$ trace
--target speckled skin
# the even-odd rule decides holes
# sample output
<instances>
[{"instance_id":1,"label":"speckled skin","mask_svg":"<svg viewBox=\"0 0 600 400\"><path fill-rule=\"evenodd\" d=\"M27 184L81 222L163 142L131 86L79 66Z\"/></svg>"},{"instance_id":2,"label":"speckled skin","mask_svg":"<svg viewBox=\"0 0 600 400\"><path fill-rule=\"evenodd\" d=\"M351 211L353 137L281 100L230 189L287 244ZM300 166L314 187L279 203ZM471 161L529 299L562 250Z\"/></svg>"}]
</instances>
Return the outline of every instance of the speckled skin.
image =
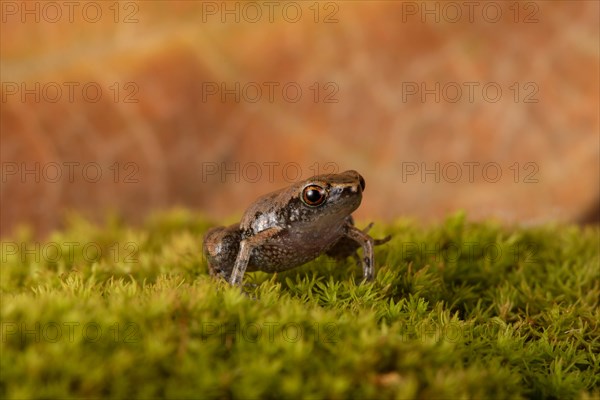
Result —
<instances>
[{"instance_id":1,"label":"speckled skin","mask_svg":"<svg viewBox=\"0 0 600 400\"><path fill-rule=\"evenodd\" d=\"M362 232L354 226L351 214L360 205L365 184L364 179L355 171L350 170L342 173L315 176L282 189L265 195L256 200L245 212L240 223L225 227L218 227L210 229L205 236L203 248L211 274L225 278L233 285L240 285L245 271L258 271L273 272L282 271L296 267L316 258L323 253L338 259L356 255L356 250L362 246L364 253L362 264L365 281L373 279L373 246L387 242L389 237L376 241L367 234L369 227ZM313 206L303 195L305 191L315 187L320 189L322 203Z\"/></svg>"}]
</instances>

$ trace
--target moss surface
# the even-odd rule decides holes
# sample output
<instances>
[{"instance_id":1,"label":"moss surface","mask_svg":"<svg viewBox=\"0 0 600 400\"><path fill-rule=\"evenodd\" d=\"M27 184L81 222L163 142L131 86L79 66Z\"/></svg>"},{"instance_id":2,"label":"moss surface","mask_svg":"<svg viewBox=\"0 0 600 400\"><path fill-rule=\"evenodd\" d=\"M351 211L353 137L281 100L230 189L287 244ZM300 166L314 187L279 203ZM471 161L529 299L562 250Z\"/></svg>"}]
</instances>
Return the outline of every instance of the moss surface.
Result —
<instances>
[{"instance_id":1,"label":"moss surface","mask_svg":"<svg viewBox=\"0 0 600 400\"><path fill-rule=\"evenodd\" d=\"M202 234L212 223L182 210L154 217L143 228L130 228L115 218L98 227L78 218L71 218L64 229L41 242L34 241L25 229L2 241L1 296L1 361L0 394L5 398L117 397L122 398L249 398L268 397L339 398L598 398L600 394L599 229L557 225L527 228L505 227L493 222L469 223L458 213L439 225L425 228L407 220L373 227L373 237L394 234L392 241L376 249L377 276L374 283L359 284L361 272L351 259L337 263L322 257L302 267L278 274L253 273L246 276L246 294L210 278L200 250Z\"/></svg>"}]
</instances>

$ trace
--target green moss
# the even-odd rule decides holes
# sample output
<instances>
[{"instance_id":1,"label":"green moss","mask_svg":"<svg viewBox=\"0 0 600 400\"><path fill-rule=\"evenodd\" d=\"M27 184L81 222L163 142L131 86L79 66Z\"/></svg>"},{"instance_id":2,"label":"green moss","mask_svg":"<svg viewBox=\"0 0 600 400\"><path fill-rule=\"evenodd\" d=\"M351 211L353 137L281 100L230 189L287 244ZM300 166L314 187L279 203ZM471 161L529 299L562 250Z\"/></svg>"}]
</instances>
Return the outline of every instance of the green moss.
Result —
<instances>
[{"instance_id":1,"label":"green moss","mask_svg":"<svg viewBox=\"0 0 600 400\"><path fill-rule=\"evenodd\" d=\"M202 233L212 224L206 219L183 210L152 217L144 227L133 229L113 217L102 227L72 216L63 230L38 243L25 228L2 242L1 294L0 393L3 398L117 397L122 398L247 398L270 397L334 398L596 398L600 397L599 229L560 225L525 228L502 226L493 222L469 223L460 212L439 225L425 228L407 220L373 228L375 238L391 233L394 239L376 250L377 279L373 284L359 284L361 270L350 260L338 263L322 257L300 268L274 275L259 273L247 274L247 294L209 278L201 252Z\"/></svg>"}]
</instances>

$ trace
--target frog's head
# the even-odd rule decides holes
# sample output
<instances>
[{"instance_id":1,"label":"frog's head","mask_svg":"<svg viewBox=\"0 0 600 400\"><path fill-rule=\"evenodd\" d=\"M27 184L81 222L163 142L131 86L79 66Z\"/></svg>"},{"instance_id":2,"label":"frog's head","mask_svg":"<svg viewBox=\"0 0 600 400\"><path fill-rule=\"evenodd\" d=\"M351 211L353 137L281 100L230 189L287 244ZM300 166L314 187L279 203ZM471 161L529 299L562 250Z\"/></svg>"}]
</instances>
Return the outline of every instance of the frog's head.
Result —
<instances>
[{"instance_id":1,"label":"frog's head","mask_svg":"<svg viewBox=\"0 0 600 400\"><path fill-rule=\"evenodd\" d=\"M305 209L311 214L320 218L329 219L345 218L358 208L362 199L362 193L365 188L365 180L359 173L353 170L349 170L338 174L319 175L310 178L300 184L298 197Z\"/></svg>"},{"instance_id":2,"label":"frog's head","mask_svg":"<svg viewBox=\"0 0 600 400\"><path fill-rule=\"evenodd\" d=\"M316 224L327 227L343 222L351 213L359 207L362 199L362 193L365 187L365 181L358 172L350 170L339 174L317 175L283 189L268 194L258 199L245 213L240 224L240 229L251 235L273 227L286 228L295 228L302 231L308 227L318 228ZM312 229L313 232L319 232L319 229Z\"/></svg>"}]
</instances>

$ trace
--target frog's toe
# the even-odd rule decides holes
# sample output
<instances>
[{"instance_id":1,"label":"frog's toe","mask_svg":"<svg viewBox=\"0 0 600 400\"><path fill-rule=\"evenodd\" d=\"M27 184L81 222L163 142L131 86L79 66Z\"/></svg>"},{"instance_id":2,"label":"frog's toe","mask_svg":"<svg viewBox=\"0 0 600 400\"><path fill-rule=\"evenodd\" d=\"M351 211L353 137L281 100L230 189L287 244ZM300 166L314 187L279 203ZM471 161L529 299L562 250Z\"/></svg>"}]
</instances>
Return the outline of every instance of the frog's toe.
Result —
<instances>
[{"instance_id":1,"label":"frog's toe","mask_svg":"<svg viewBox=\"0 0 600 400\"><path fill-rule=\"evenodd\" d=\"M387 235L387 236L381 239L374 239L374 245L380 245L386 243L390 240L392 236L391 235ZM362 230L363 233L368 234L368 233L374 225L374 224L375 223L371 222L363 229Z\"/></svg>"},{"instance_id":2,"label":"frog's toe","mask_svg":"<svg viewBox=\"0 0 600 400\"><path fill-rule=\"evenodd\" d=\"M375 224L372 222L370 223L362 230L364 234L368 233L373 226Z\"/></svg>"},{"instance_id":3,"label":"frog's toe","mask_svg":"<svg viewBox=\"0 0 600 400\"><path fill-rule=\"evenodd\" d=\"M379 245L384 244L391 240L392 236L393 235L387 235L387 236L381 239L374 239L374 245Z\"/></svg>"}]
</instances>

